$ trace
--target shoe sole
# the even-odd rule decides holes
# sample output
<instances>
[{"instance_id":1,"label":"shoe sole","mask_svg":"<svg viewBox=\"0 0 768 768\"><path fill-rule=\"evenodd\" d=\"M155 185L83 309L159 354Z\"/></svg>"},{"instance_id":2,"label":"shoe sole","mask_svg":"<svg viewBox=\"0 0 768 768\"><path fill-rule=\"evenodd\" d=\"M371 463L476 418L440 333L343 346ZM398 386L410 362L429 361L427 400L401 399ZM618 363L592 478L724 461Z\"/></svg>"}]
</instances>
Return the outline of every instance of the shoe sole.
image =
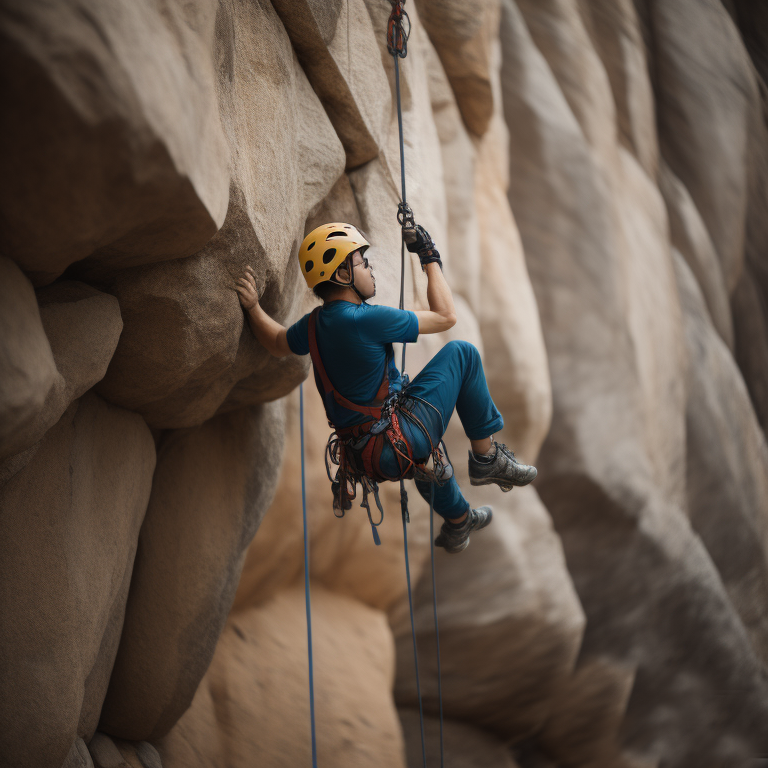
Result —
<instances>
[{"instance_id":1,"label":"shoe sole","mask_svg":"<svg viewBox=\"0 0 768 768\"><path fill-rule=\"evenodd\" d=\"M450 554L455 554L463 551L469 546L470 537L468 536L461 546L450 548L438 543L439 535L435 540L434 545L442 548ZM472 532L481 530L492 523L493 513L490 509L490 513L484 525L474 528Z\"/></svg>"},{"instance_id":2,"label":"shoe sole","mask_svg":"<svg viewBox=\"0 0 768 768\"><path fill-rule=\"evenodd\" d=\"M506 484L495 478L481 478L477 479L470 476L470 484L474 486L478 486L495 484L498 485L503 492L509 492L515 487L523 487L531 483L536 477L530 478L532 479L524 483L514 484Z\"/></svg>"}]
</instances>

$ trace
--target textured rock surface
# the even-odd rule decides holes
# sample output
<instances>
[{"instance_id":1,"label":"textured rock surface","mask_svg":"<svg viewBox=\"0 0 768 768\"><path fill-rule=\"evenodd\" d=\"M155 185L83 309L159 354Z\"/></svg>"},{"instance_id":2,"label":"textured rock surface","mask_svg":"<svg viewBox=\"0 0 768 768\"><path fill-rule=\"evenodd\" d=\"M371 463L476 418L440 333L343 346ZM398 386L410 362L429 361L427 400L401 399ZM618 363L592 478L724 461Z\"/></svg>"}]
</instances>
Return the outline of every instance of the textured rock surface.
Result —
<instances>
[{"instance_id":1,"label":"textured rock surface","mask_svg":"<svg viewBox=\"0 0 768 768\"><path fill-rule=\"evenodd\" d=\"M2 248L40 284L52 281L71 263L89 257L115 268L188 255L202 247L224 221L229 183L227 169L228 153L216 100L212 45L216 18L215 6L203 0L180 6L170 3L120 3L108 6L89 0L26 3L21 0L5 4L1 13L3 92L7 100L0 128L5 141L2 204Z\"/></svg>"},{"instance_id":2,"label":"textured rock surface","mask_svg":"<svg viewBox=\"0 0 768 768\"><path fill-rule=\"evenodd\" d=\"M4 106L0 118L0 368L0 767L215 768L306 764L309 747L297 384L307 376L309 359L269 357L245 323L233 285L247 264L254 268L263 307L287 325L315 304L299 275L295 256L303 234L325 221L347 220L367 232L380 303L398 304L400 234L394 217L401 189L394 69L385 41L390 5L382 0L185 1L10 0L0 11ZM464 338L480 348L490 387L506 421L501 438L541 471L534 487L507 494L469 487L464 462L466 440L455 418L446 439L468 499L494 505L495 520L460 556L437 555L448 766L643 768L741 765L768 752L768 447L768 223L768 160L765 11L744 0L416 0L406 5L413 27L400 69L408 201L438 244L456 300L458 323L447 335L423 337L407 351L411 377L451 338ZM397 484L383 488L382 547L375 547L364 510L333 518L322 452L329 430L311 380L305 388L306 460L320 762L341 766L421 764ZM437 764L436 683L427 507L409 484L411 521L408 532L431 766ZM414 255L405 257L405 306L426 309L426 281Z\"/></svg>"},{"instance_id":3,"label":"textured rock surface","mask_svg":"<svg viewBox=\"0 0 768 768\"><path fill-rule=\"evenodd\" d=\"M571 586L560 546L541 502L532 488L517 490L513 497L502 497L498 490L470 488L465 470L458 473L473 505L492 503L495 515L491 527L472 536L470 547L459 557L436 551L436 586L439 613L444 712L447 718L493 730L510 743L530 736L542 727L572 672L584 627L583 613ZM439 714L431 573L427 569L415 589L416 623L422 673L422 693L427 711L433 716ZM396 627L398 653L397 700L401 706L417 706L413 668L410 625L406 615Z\"/></svg>"},{"instance_id":4,"label":"textured rock surface","mask_svg":"<svg viewBox=\"0 0 768 768\"><path fill-rule=\"evenodd\" d=\"M148 503L155 453L149 430L139 417L110 405L89 393L69 407L60 421L48 432L31 461L0 489L0 608L5 619L0 624L0 720L0 752L3 766L61 765L78 735L88 740L96 728L121 634L138 533Z\"/></svg>"},{"instance_id":5,"label":"textured rock surface","mask_svg":"<svg viewBox=\"0 0 768 768\"><path fill-rule=\"evenodd\" d=\"M444 768L517 768L517 764L504 744L490 734L457 721L444 721ZM419 710L399 710L400 718L406 743L407 765L412 768L423 766ZM425 744L427 755L427 767L434 768L440 765L440 719L425 718Z\"/></svg>"},{"instance_id":6,"label":"textured rock surface","mask_svg":"<svg viewBox=\"0 0 768 768\"><path fill-rule=\"evenodd\" d=\"M476 0L469 2L422 0L418 4L421 18L449 79L465 124L471 133L481 137L488 127L494 107L494 97L491 83L492 51L497 34L500 11L500 0Z\"/></svg>"},{"instance_id":7,"label":"textured rock surface","mask_svg":"<svg viewBox=\"0 0 768 768\"><path fill-rule=\"evenodd\" d=\"M218 417L196 429L165 432L158 446L158 463L145 520L142 527L121 642L101 716L102 727L110 734L132 739L148 739L164 735L187 708L208 665L233 599L245 552L273 495L276 471L282 457L283 429L283 404L279 402Z\"/></svg>"},{"instance_id":8,"label":"textured rock surface","mask_svg":"<svg viewBox=\"0 0 768 768\"><path fill-rule=\"evenodd\" d=\"M296 256L307 216L323 201L345 168L343 148L296 58L280 19L269 4L223 4L217 20L217 49L221 58L218 87L227 139L233 159L233 179L228 214L221 231L202 251L187 259L123 271L107 284L123 307L125 328L112 363L99 390L105 398L141 413L153 427L166 428L191 427L214 415L238 381L252 375L262 381L261 390L251 387L246 405L274 399L290 391L306 372L293 362L275 363L255 342L246 326L233 285L247 263L257 272L265 309L280 322L293 322L301 289ZM252 153L248 141L253 134L265 137L258 153ZM253 110L251 104L269 102L270 110Z\"/></svg>"},{"instance_id":9,"label":"textured rock surface","mask_svg":"<svg viewBox=\"0 0 768 768\"><path fill-rule=\"evenodd\" d=\"M385 73L379 64L379 45L363 0L303 0L298 3L287 0L275 0L274 6L284 24L300 62L316 92L322 101L345 150L348 168L356 167L376 157L386 135L391 115L391 107Z\"/></svg>"},{"instance_id":10,"label":"textured rock surface","mask_svg":"<svg viewBox=\"0 0 768 768\"><path fill-rule=\"evenodd\" d=\"M707 484L701 471L708 461L722 469L716 444L728 439L717 408L703 407L705 395L683 387L687 372L702 364L701 342L685 345L672 250L666 242L666 211L642 166L611 135L615 117L605 76L601 78L589 46L570 47L559 44L568 29L568 39L585 39L576 5L520 3L506 3L503 23L505 110L511 130L511 201L521 233L541 314L554 390L554 423L541 455L539 490L562 538L568 566L588 619L581 655L582 664L621 662L636 673L621 729L622 745L643 758L676 765L744 759L762 749L759 725L768 703L758 652L763 640L751 646L742 612L727 590L760 594L760 584L743 573L762 574L765 554L764 540L740 570L724 565L708 529L718 528L718 513L696 491ZM701 144L697 154L676 132L676 150L691 160L688 176L681 176L718 252L726 291L739 267L739 238L732 214L709 217L713 197L723 194L723 185L706 184ZM766 510L759 450L741 445L737 462L748 477L744 502L758 519L734 525L747 544L763 528ZM664 4L663 36L701 26L690 3ZM737 132L729 148L702 113L696 124L725 154L715 155L731 175L743 173L727 159L745 131ZM680 73L695 78L695 68L683 63L681 48L693 52L688 41L670 46ZM738 700L711 694L723 679L740 680ZM678 85L683 106L696 101L700 88ZM691 720L682 701L695 695L704 708ZM725 41L715 59L739 62L740 51L725 52ZM729 80L735 70L713 64L716 79ZM693 636L706 652L691 654L682 650ZM746 403L747 432L755 432L754 414ZM574 696L571 717L584 705ZM726 205L744 207L736 193ZM733 90L737 104L747 97ZM545 223L539 212L550 211Z\"/></svg>"},{"instance_id":11,"label":"textured rock surface","mask_svg":"<svg viewBox=\"0 0 768 768\"><path fill-rule=\"evenodd\" d=\"M41 438L49 428L55 424L70 404L103 378L123 328L117 299L85 284L73 281L60 281L54 285L40 290L37 295L42 327L51 350L56 370L54 383L41 407L25 429L16 430L13 439L0 454L5 456L24 450Z\"/></svg>"},{"instance_id":12,"label":"textured rock surface","mask_svg":"<svg viewBox=\"0 0 768 768\"><path fill-rule=\"evenodd\" d=\"M305 610L303 589L287 589L261 606L234 614L226 627L209 670L189 711L160 746L164 768L226 765L236 768L257 764L268 768L311 763L308 701L305 682L306 668ZM312 588L318 760L344 768L405 767L403 740L391 692L394 658L392 637L383 614L346 597L335 595L316 585Z\"/></svg>"},{"instance_id":13,"label":"textured rock surface","mask_svg":"<svg viewBox=\"0 0 768 768\"><path fill-rule=\"evenodd\" d=\"M57 372L50 345L43 328L33 288L20 269L10 259L0 258L0 362L1 366L0 387L0 455L6 456L20 450L56 381Z\"/></svg>"}]
</instances>

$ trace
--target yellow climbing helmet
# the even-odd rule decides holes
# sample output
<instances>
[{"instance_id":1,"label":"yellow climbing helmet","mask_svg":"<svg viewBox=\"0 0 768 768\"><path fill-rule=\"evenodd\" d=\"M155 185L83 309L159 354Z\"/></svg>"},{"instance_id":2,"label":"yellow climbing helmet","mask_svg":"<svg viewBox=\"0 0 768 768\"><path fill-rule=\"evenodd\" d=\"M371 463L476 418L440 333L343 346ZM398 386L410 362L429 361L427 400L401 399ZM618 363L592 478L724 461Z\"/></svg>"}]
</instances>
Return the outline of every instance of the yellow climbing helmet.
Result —
<instances>
[{"instance_id":1,"label":"yellow climbing helmet","mask_svg":"<svg viewBox=\"0 0 768 768\"><path fill-rule=\"evenodd\" d=\"M356 227L345 223L335 222L317 227L305 237L299 251L299 261L302 273L310 289L314 288L318 283L329 280L336 270L352 252L369 247L369 244Z\"/></svg>"}]
</instances>

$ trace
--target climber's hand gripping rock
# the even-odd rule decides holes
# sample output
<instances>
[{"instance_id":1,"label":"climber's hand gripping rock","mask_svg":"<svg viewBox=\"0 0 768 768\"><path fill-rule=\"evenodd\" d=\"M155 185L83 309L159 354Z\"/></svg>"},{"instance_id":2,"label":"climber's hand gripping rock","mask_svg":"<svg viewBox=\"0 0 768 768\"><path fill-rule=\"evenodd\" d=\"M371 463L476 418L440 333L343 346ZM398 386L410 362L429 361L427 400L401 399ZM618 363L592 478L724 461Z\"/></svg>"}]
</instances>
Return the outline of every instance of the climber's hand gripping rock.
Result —
<instances>
[{"instance_id":1,"label":"climber's hand gripping rock","mask_svg":"<svg viewBox=\"0 0 768 768\"><path fill-rule=\"evenodd\" d=\"M246 313L250 327L255 337L270 354L276 357L284 357L292 353L287 342L285 328L268 316L260 305L254 271L250 266L246 266L246 273L236 281L235 289L238 293L240 302Z\"/></svg>"},{"instance_id":2,"label":"climber's hand gripping rock","mask_svg":"<svg viewBox=\"0 0 768 768\"><path fill-rule=\"evenodd\" d=\"M236 290L238 293L240 302L244 309L248 311L259 303L259 299L255 279L255 275L253 270L250 266L246 266L246 271L245 275L237 280Z\"/></svg>"}]
</instances>

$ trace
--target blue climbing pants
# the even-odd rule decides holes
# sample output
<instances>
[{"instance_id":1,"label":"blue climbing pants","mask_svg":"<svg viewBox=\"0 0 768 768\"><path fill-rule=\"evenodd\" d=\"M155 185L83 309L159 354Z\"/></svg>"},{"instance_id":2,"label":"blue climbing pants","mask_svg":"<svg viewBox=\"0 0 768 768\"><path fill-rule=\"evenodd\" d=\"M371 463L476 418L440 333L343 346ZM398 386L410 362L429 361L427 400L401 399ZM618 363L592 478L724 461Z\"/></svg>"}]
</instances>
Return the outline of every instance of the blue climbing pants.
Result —
<instances>
[{"instance_id":1,"label":"blue climbing pants","mask_svg":"<svg viewBox=\"0 0 768 768\"><path fill-rule=\"evenodd\" d=\"M478 349L470 343L462 341L451 341L443 347L405 389L403 394L421 398L435 407L413 400L413 413L425 426L435 447L443 436L455 408L467 436L471 440L482 440L503 428L503 418L491 399ZM418 491L426 501L430 501L430 484L433 488L435 512L447 519L460 517L470 508L456 480L454 476L442 486L416 481ZM430 444L423 431L405 418L400 418L401 427L413 449L415 459L421 463L430 456ZM382 469L393 476L398 474L398 467L394 452L389 444L385 443L380 460Z\"/></svg>"}]
</instances>

